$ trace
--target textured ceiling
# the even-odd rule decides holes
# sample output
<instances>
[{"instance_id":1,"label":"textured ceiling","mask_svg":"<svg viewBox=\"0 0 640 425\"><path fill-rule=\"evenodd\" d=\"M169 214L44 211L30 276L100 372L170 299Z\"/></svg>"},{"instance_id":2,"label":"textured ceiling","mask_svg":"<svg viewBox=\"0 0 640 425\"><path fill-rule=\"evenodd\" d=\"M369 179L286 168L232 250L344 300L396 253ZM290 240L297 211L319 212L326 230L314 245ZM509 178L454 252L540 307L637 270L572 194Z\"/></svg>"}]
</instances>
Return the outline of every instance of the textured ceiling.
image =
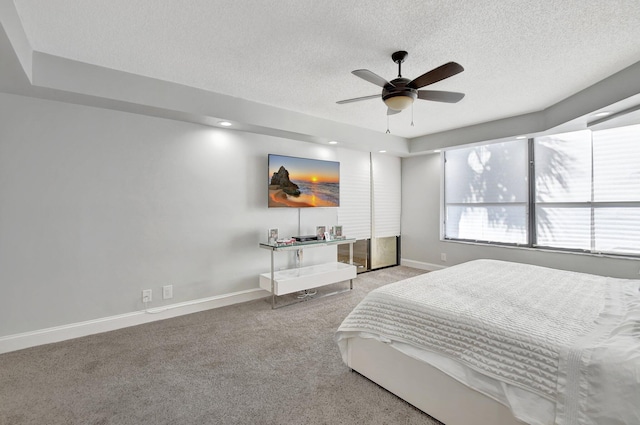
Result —
<instances>
[{"instance_id":1,"label":"textured ceiling","mask_svg":"<svg viewBox=\"0 0 640 425\"><path fill-rule=\"evenodd\" d=\"M389 57L395 50L408 50L409 56L402 68L403 76L411 79L450 60L465 66L464 72L427 88L431 89L461 91L467 95L458 105L417 100L413 111L415 126L411 127L411 109L389 118L391 133L405 137L414 137L543 109L640 60L640 8L637 0L596 1L572 0L504 1L433 0L429 1L347 1L279 0L275 1L163 0L14 0L27 36L34 50L82 62L174 82L382 132L387 128L386 108L380 99L339 105L335 101L379 93L379 87L353 76L351 70L366 68L390 80L396 77L397 67Z\"/></svg>"}]
</instances>

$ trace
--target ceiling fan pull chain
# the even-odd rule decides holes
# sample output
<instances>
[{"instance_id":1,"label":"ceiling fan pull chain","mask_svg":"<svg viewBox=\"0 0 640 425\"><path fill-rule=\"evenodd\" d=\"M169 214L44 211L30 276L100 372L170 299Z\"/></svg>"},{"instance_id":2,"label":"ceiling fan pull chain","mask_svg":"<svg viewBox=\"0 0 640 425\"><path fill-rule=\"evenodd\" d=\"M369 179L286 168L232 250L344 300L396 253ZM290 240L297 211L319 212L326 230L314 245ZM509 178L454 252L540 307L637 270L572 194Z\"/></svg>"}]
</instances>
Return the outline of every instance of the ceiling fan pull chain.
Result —
<instances>
[{"instance_id":1,"label":"ceiling fan pull chain","mask_svg":"<svg viewBox=\"0 0 640 425\"><path fill-rule=\"evenodd\" d=\"M390 133L389 126L389 117L387 114L387 127L386 134L389 134Z\"/></svg>"},{"instance_id":2,"label":"ceiling fan pull chain","mask_svg":"<svg viewBox=\"0 0 640 425\"><path fill-rule=\"evenodd\" d=\"M411 107L412 111L411 112L412 116L411 117L411 125L413 128L414 124L414 106L412 103Z\"/></svg>"}]
</instances>

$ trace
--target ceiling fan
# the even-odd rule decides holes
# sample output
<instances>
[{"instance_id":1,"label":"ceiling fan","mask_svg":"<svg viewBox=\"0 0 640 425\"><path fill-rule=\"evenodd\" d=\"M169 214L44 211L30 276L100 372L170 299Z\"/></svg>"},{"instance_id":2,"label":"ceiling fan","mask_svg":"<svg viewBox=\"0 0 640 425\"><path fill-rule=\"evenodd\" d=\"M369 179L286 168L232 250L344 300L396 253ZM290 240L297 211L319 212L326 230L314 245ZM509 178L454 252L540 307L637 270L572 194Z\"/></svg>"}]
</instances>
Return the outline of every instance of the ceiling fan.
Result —
<instances>
[{"instance_id":1,"label":"ceiling fan","mask_svg":"<svg viewBox=\"0 0 640 425\"><path fill-rule=\"evenodd\" d=\"M465 95L459 92L428 90L418 90L421 88L445 79L462 72L464 68L456 62L449 62L423 74L412 80L401 77L401 65L408 56L407 51L397 51L391 55L393 61L398 64L398 77L389 82L371 71L364 69L352 70L353 74L382 88L382 93L373 95L337 101L338 105L348 103L381 97L388 108L387 115L397 114L412 105L416 98L424 100L451 103L455 103L461 100Z\"/></svg>"}]
</instances>

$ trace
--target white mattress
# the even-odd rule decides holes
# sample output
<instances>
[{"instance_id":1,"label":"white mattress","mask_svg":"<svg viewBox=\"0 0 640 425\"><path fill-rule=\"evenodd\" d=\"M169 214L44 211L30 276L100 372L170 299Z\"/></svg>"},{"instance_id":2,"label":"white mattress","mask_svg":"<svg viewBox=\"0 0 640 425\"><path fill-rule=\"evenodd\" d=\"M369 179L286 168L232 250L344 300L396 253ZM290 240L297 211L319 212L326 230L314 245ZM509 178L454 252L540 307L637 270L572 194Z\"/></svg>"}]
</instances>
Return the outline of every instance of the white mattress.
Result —
<instances>
[{"instance_id":1,"label":"white mattress","mask_svg":"<svg viewBox=\"0 0 640 425\"><path fill-rule=\"evenodd\" d=\"M344 321L338 330L336 338L345 356L344 339L354 336L375 337L414 357L434 365L455 378L509 406L517 418L532 424L640 423L640 381L640 327L637 322L640 309L640 281L616 279L493 260L478 260L388 285L371 292ZM597 420L598 415L607 415L607 421ZM607 361L612 356L618 359L614 362ZM620 422L611 422L613 415Z\"/></svg>"}]
</instances>

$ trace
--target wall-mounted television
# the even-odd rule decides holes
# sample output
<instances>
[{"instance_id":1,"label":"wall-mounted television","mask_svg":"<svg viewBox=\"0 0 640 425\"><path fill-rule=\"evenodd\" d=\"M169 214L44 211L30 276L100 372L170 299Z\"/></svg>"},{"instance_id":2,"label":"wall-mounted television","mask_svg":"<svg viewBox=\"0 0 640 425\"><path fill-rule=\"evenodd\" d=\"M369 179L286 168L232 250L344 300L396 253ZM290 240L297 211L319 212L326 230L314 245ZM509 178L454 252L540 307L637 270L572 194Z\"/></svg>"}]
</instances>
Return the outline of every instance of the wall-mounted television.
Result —
<instances>
[{"instance_id":1,"label":"wall-mounted television","mask_svg":"<svg viewBox=\"0 0 640 425\"><path fill-rule=\"evenodd\" d=\"M268 207L273 208L277 207L294 208L321 207L339 207L340 162L268 154L268 171L269 175L268 186Z\"/></svg>"}]
</instances>

